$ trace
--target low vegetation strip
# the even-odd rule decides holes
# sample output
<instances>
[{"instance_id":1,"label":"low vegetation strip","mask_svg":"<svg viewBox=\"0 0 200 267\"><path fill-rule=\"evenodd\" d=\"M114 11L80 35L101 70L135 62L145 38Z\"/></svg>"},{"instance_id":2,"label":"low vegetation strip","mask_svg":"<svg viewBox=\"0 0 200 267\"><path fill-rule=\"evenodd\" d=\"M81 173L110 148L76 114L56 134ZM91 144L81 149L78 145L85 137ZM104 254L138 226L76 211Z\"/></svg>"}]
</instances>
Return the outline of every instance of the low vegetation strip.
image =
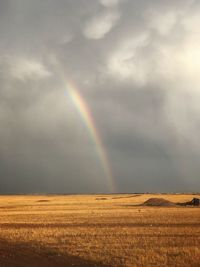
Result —
<instances>
[{"instance_id":1,"label":"low vegetation strip","mask_svg":"<svg viewBox=\"0 0 200 267\"><path fill-rule=\"evenodd\" d=\"M163 223L151 223L153 222L145 223L142 222L138 223L131 222L118 223L120 222L113 223L109 223L105 222L106 223L56 223L7 223L0 223L0 229L15 228L15 229L28 228L32 229L37 228L100 228L98 229L105 228L118 228L123 227L136 228L157 227L200 227L200 222L193 223L187 222L189 223L173 223L169 222Z\"/></svg>"}]
</instances>

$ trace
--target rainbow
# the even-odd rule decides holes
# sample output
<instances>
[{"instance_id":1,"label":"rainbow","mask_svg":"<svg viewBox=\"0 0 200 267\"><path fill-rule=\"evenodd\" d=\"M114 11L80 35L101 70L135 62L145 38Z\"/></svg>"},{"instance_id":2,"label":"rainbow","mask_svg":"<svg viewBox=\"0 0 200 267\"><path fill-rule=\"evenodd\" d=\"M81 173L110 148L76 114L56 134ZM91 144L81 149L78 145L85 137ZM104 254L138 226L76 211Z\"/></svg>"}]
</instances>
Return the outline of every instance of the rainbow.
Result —
<instances>
[{"instance_id":1,"label":"rainbow","mask_svg":"<svg viewBox=\"0 0 200 267\"><path fill-rule=\"evenodd\" d=\"M83 97L81 95L79 91L73 83L74 82L65 81L65 86L69 95L71 99L78 111L85 124L87 127L89 133L95 145L97 153L101 162L104 172L105 177L106 177L109 188L109 189L113 194L116 190L115 189L115 185L113 176L107 154L102 141L99 135L98 131L91 113L87 104Z\"/></svg>"},{"instance_id":2,"label":"rainbow","mask_svg":"<svg viewBox=\"0 0 200 267\"><path fill-rule=\"evenodd\" d=\"M63 71L63 69L61 65L53 54L51 54L51 61L55 68L55 72L61 80L63 83L64 87L77 110L80 116L84 122L90 135L95 147L98 156L102 166L109 190L112 193L116 192L116 188L114 179L106 150L99 134L93 118L89 108L86 102L82 96L81 97L80 91L77 87L73 82L66 78L65 71Z\"/></svg>"}]
</instances>

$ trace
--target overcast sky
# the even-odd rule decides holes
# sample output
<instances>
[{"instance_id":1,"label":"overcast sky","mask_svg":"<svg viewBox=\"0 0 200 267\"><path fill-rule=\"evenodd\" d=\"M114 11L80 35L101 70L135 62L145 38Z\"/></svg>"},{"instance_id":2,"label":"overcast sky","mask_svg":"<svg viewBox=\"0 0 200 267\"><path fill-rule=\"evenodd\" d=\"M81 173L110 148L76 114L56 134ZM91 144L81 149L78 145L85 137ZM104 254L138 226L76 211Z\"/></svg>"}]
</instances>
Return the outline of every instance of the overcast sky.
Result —
<instances>
[{"instance_id":1,"label":"overcast sky","mask_svg":"<svg viewBox=\"0 0 200 267\"><path fill-rule=\"evenodd\" d=\"M121 192L198 191L200 187L200 30L200 1L184 0L139 0L0 0L0 193L83 193L112 192L104 173L102 163L88 129L77 108L69 96L67 86L64 80L73 82L77 90L82 96L91 112L106 152L113 175L116 192Z\"/></svg>"}]
</instances>

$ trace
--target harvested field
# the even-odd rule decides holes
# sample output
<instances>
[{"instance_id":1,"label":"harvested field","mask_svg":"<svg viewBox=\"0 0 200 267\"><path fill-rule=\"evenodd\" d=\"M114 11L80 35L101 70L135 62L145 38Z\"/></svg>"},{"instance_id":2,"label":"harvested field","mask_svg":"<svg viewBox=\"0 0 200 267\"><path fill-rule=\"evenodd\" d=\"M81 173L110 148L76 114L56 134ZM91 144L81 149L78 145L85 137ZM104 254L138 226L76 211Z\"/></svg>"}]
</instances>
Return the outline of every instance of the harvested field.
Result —
<instances>
[{"instance_id":1,"label":"harvested field","mask_svg":"<svg viewBox=\"0 0 200 267\"><path fill-rule=\"evenodd\" d=\"M191 201L195 195L137 195L132 194L128 195L87 195L81 196L77 195L55 196L0 196L0 267L6 267L65 266L180 266L200 266L200 207L167 205L171 203L181 203ZM152 203L152 198L154 204L160 202L157 206L141 205L145 203Z\"/></svg>"}]
</instances>

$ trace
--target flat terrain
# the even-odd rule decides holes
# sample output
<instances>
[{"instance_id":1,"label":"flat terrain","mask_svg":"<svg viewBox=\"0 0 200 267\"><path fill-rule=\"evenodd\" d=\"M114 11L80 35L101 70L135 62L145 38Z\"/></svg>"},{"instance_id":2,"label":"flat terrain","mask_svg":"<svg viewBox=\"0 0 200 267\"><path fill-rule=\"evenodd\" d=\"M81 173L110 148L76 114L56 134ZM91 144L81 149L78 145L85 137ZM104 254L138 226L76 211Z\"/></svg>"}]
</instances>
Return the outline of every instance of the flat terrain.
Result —
<instances>
[{"instance_id":1,"label":"flat terrain","mask_svg":"<svg viewBox=\"0 0 200 267\"><path fill-rule=\"evenodd\" d=\"M150 198L163 198L172 202L188 202L194 197L200 198L200 195L144 195L131 194L127 195L99 195L33 196L0 196L0 267L34 267L39 266L43 267L78 266L155 266L159 267L166 266L200 266L200 207L188 207L176 206L164 207L160 206L154 207L138 206Z\"/></svg>"}]
</instances>

